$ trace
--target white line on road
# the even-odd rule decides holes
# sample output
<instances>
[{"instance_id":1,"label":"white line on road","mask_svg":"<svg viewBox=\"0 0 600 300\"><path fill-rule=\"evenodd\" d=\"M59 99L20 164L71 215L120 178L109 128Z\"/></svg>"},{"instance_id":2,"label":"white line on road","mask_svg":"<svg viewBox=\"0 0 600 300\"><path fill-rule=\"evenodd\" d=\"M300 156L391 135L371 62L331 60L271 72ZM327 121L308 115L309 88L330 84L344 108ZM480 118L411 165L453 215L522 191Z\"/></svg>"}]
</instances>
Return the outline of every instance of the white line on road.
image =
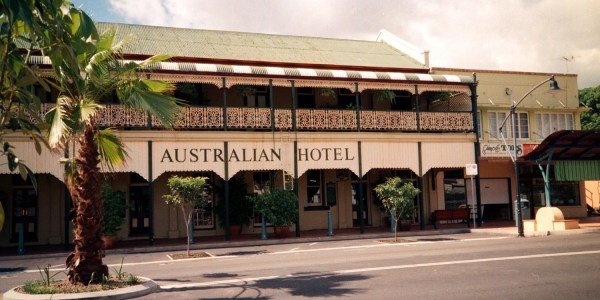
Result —
<instances>
[{"instance_id":1,"label":"white line on road","mask_svg":"<svg viewBox=\"0 0 600 300\"><path fill-rule=\"evenodd\" d=\"M568 252L558 253L536 254L530 255L501 257L466 260L449 261L429 263L391 266L372 268L364 268L334 271L330 274L338 274L359 273L379 271L383 270L400 269L425 267L449 265L459 264L476 263L495 261L515 260L567 256L583 255L600 254L600 250L593 251ZM250 282L254 282L264 280L279 279L283 278L298 277L297 275L290 274L286 275L244 278L198 283L193 283L174 285L169 285L161 286L160 289L167 290L177 289L196 288L219 285L230 284L246 284ZM318 274L312 274L309 276L315 276Z\"/></svg>"},{"instance_id":2,"label":"white line on road","mask_svg":"<svg viewBox=\"0 0 600 300\"><path fill-rule=\"evenodd\" d=\"M490 240L507 239L511 237L494 237L492 238L484 238L470 239L458 240L436 241L419 241L403 243L380 243L368 245L351 246L335 247L327 248L311 249L297 250L300 248L295 248L290 250L279 252L266 253L266 254L273 255L309 252L325 251L338 250L361 249L366 248L385 247L394 246L405 246L422 244L439 243L447 243L454 242L471 241Z\"/></svg>"}]
</instances>

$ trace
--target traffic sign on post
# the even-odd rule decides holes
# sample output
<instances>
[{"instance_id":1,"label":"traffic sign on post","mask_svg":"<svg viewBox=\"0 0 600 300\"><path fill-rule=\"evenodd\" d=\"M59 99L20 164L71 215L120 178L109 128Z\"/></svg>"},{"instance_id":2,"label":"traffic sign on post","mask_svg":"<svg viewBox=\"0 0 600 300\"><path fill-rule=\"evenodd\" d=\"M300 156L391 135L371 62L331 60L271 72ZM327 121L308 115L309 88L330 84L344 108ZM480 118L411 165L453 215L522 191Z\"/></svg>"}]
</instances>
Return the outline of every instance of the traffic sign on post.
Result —
<instances>
[{"instance_id":1,"label":"traffic sign on post","mask_svg":"<svg viewBox=\"0 0 600 300\"><path fill-rule=\"evenodd\" d=\"M466 175L470 176L474 176L478 175L478 171L477 164L466 164L465 169L466 167Z\"/></svg>"},{"instance_id":2,"label":"traffic sign on post","mask_svg":"<svg viewBox=\"0 0 600 300\"><path fill-rule=\"evenodd\" d=\"M466 164L465 168L467 177L468 176L470 176L471 182L471 186L472 200L473 204L472 209L473 224L473 228L477 227L476 226L477 211L476 206L476 198L475 200L476 194L475 195L473 176L477 176L478 175L478 171L477 164Z\"/></svg>"}]
</instances>

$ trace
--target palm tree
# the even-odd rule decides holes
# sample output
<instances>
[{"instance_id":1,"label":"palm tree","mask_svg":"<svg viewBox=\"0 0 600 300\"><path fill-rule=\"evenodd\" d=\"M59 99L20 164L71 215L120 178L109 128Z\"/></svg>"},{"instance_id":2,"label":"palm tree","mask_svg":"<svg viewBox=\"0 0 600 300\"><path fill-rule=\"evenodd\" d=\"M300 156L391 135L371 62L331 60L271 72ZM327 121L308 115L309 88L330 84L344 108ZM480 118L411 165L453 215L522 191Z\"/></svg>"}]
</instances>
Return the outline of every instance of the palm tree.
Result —
<instances>
[{"instance_id":1,"label":"palm tree","mask_svg":"<svg viewBox=\"0 0 600 300\"><path fill-rule=\"evenodd\" d=\"M174 122L179 108L177 99L163 94L175 90L173 84L141 77L139 70L148 64L170 58L165 55L152 57L141 63L123 62L121 50L125 42L114 44L115 30L109 30L99 35L92 35L91 39L74 41L74 49L78 62L76 69L70 65L53 65L55 72L60 75L57 79L61 87L55 108L46 115L46 119L51 125L48 135L48 141L51 147L64 149L76 143L79 148L67 165L67 185L73 201L77 216L73 219L75 248L66 260L68 280L72 283L87 284L100 281L104 276L108 276L108 267L102 263L104 252L101 236L102 210L100 175L100 165L111 170L126 159L127 154L122 143L111 129L100 130L94 123L95 115L101 107L100 99L115 92L121 103L126 107L142 109L158 119L165 127L170 128Z\"/></svg>"}]
</instances>

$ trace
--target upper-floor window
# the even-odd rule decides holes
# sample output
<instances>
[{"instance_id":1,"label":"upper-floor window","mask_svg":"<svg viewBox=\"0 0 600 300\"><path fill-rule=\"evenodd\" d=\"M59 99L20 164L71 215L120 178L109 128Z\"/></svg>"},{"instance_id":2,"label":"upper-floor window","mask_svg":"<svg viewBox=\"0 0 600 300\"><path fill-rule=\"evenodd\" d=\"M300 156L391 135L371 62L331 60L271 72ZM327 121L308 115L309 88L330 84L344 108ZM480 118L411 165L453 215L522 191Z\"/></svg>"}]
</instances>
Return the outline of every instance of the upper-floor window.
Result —
<instances>
[{"instance_id":1,"label":"upper-floor window","mask_svg":"<svg viewBox=\"0 0 600 300\"><path fill-rule=\"evenodd\" d=\"M300 108L315 108L315 96L314 89L312 88L298 88L297 91L297 107Z\"/></svg>"},{"instance_id":2,"label":"upper-floor window","mask_svg":"<svg viewBox=\"0 0 600 300\"><path fill-rule=\"evenodd\" d=\"M477 134L480 139L482 137L482 133L483 131L482 126L481 111L477 111Z\"/></svg>"},{"instance_id":3,"label":"upper-floor window","mask_svg":"<svg viewBox=\"0 0 600 300\"><path fill-rule=\"evenodd\" d=\"M500 134L499 130L502 123L509 113L510 112L488 112L488 117L490 138L500 139ZM517 128L516 137L519 139L529 139L529 133L528 114L525 112L516 112L516 130ZM509 118L504 125L503 130L503 134L504 138L513 138L513 125L509 115Z\"/></svg>"},{"instance_id":4,"label":"upper-floor window","mask_svg":"<svg viewBox=\"0 0 600 300\"><path fill-rule=\"evenodd\" d=\"M261 108L270 107L269 96L269 91L267 86L255 86L253 94L245 95L244 98L244 105L247 107L257 107Z\"/></svg>"},{"instance_id":5,"label":"upper-floor window","mask_svg":"<svg viewBox=\"0 0 600 300\"><path fill-rule=\"evenodd\" d=\"M560 130L574 130L574 117L572 113L536 113L535 116L536 128L537 134L537 138L541 139L545 138L554 132Z\"/></svg>"}]
</instances>

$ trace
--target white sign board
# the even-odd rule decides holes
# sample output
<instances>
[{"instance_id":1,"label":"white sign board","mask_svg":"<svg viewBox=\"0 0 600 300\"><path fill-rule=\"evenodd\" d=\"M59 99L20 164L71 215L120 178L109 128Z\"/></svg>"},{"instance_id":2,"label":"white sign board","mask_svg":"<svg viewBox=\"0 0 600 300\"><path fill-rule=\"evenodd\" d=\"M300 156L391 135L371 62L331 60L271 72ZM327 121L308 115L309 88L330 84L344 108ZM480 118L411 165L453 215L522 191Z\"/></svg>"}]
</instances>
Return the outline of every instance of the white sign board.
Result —
<instances>
[{"instance_id":1,"label":"white sign board","mask_svg":"<svg viewBox=\"0 0 600 300\"><path fill-rule=\"evenodd\" d=\"M470 176L474 176L478 175L478 171L477 164L466 164L465 169L466 167L466 175Z\"/></svg>"}]
</instances>

